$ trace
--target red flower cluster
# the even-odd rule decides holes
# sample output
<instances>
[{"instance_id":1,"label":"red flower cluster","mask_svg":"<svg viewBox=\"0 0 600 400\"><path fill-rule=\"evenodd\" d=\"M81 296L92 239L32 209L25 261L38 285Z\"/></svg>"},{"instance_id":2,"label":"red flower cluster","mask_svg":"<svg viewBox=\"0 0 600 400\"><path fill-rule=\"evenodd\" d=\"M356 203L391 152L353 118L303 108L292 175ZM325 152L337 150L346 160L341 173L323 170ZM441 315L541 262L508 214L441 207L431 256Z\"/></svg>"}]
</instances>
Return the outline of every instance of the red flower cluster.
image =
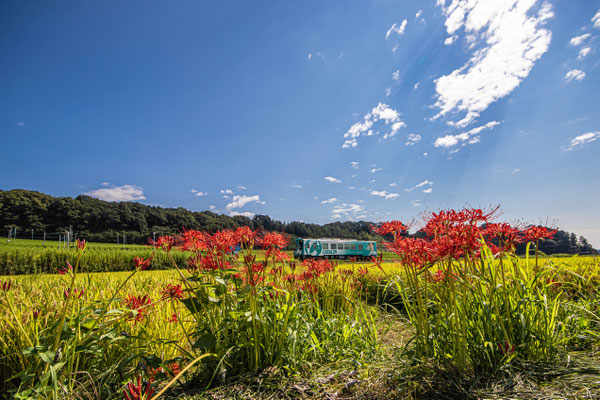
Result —
<instances>
[{"instance_id":1,"label":"red flower cluster","mask_svg":"<svg viewBox=\"0 0 600 400\"><path fill-rule=\"evenodd\" d=\"M396 237L408 230L407 226L396 220L396 221L385 222L377 226L371 225L371 231L377 234L381 235L392 234Z\"/></svg>"},{"instance_id":2,"label":"red flower cluster","mask_svg":"<svg viewBox=\"0 0 600 400\"><path fill-rule=\"evenodd\" d=\"M167 286L161 291L162 297L162 299L181 299L183 296L182 285L177 285L167 284Z\"/></svg>"},{"instance_id":3,"label":"red flower cluster","mask_svg":"<svg viewBox=\"0 0 600 400\"><path fill-rule=\"evenodd\" d=\"M148 268L151 264L152 259L151 258L145 259L138 257L134 257L133 261L135 266L135 270L142 271Z\"/></svg>"},{"instance_id":4,"label":"red flower cluster","mask_svg":"<svg viewBox=\"0 0 600 400\"><path fill-rule=\"evenodd\" d=\"M425 218L426 224L422 231L428 236L424 239L418 238L405 238L398 234L404 232L405 227L397 221L392 221L372 229L376 232L382 234L394 233L394 240L390 243L385 243L386 249L398 254L405 264L414 267L421 267L445 259L459 259L466 255L470 257L479 257L480 249L484 243L495 253L514 251L515 246L523 241L530 242L552 237L557 232L541 227L531 227L522 232L506 223L490 223L490 220L500 215L499 208L497 207L487 211L481 209L445 210L430 215Z\"/></svg>"},{"instance_id":5,"label":"red flower cluster","mask_svg":"<svg viewBox=\"0 0 600 400\"><path fill-rule=\"evenodd\" d=\"M125 300L125 305L131 310L137 311L136 317L131 317L130 320L134 320L136 323L142 321L145 317L148 311L149 307L148 307L151 303L150 299L147 295L141 296L137 296L129 295Z\"/></svg>"},{"instance_id":6,"label":"red flower cluster","mask_svg":"<svg viewBox=\"0 0 600 400\"><path fill-rule=\"evenodd\" d=\"M6 291L10 290L11 286L11 282L9 279L8 281L2 282L1 287L2 290L6 292Z\"/></svg>"},{"instance_id":7,"label":"red flower cluster","mask_svg":"<svg viewBox=\"0 0 600 400\"><path fill-rule=\"evenodd\" d=\"M81 240L77 239L76 243L79 251L84 251L86 247L86 242L85 240Z\"/></svg>"},{"instance_id":8,"label":"red flower cluster","mask_svg":"<svg viewBox=\"0 0 600 400\"><path fill-rule=\"evenodd\" d=\"M73 289L72 293L71 293L71 289L69 286L68 288L64 290L63 295L65 299L69 297L73 294L73 297L80 298L84 295L85 291L84 289L76 289L78 288Z\"/></svg>"},{"instance_id":9,"label":"red flower cluster","mask_svg":"<svg viewBox=\"0 0 600 400\"><path fill-rule=\"evenodd\" d=\"M65 268L60 268L58 271L59 274L63 275L67 274L70 275L73 273L73 268L69 262L67 261L66 260L67 267Z\"/></svg>"},{"instance_id":10,"label":"red flower cluster","mask_svg":"<svg viewBox=\"0 0 600 400\"><path fill-rule=\"evenodd\" d=\"M167 235L159 237L156 241L155 241L151 239L148 240L149 244L166 252L170 252L175 243L175 238L171 236Z\"/></svg>"},{"instance_id":11,"label":"red flower cluster","mask_svg":"<svg viewBox=\"0 0 600 400\"><path fill-rule=\"evenodd\" d=\"M129 382L123 392L125 400L149 400L152 396L154 392L151 382L144 382L143 386L141 376L138 375L137 384Z\"/></svg>"},{"instance_id":12,"label":"red flower cluster","mask_svg":"<svg viewBox=\"0 0 600 400\"><path fill-rule=\"evenodd\" d=\"M164 367L157 367L159 368L149 370L148 373L150 377L150 381L155 381L157 377L157 375L161 374L173 376L173 377L180 373L181 369L179 364L176 361L175 363L171 363L166 366L166 368Z\"/></svg>"},{"instance_id":13,"label":"red flower cluster","mask_svg":"<svg viewBox=\"0 0 600 400\"><path fill-rule=\"evenodd\" d=\"M289 239L285 235L274 232L267 232L258 239L258 243L265 249L265 256L267 259L273 256L275 256L278 260L289 259L286 253L282 251L289 243Z\"/></svg>"}]
</instances>

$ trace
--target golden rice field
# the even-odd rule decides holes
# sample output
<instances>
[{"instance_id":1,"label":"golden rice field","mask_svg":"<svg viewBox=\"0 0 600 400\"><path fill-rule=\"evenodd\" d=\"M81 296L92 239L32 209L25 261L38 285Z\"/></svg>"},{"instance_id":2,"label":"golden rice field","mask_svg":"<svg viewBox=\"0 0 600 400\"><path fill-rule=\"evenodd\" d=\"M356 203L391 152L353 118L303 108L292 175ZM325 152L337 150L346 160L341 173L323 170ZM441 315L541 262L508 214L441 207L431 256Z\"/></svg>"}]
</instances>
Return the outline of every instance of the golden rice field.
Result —
<instances>
[{"instance_id":1,"label":"golden rice field","mask_svg":"<svg viewBox=\"0 0 600 400\"><path fill-rule=\"evenodd\" d=\"M248 245L236 256L229 253L227 238L215 235L210 241L202 236L185 238L186 266L180 265L180 253L169 239L157 243L157 251L173 268L151 271L152 259L137 257L119 272L86 272L85 261L93 260L92 246L74 248L55 274L0 275L0 393L6 398L94 399L233 398L243 388L241 398L329 398L343 394L347 398L423 398L457 392L472 396L474 390L498 391L496 387L479 388L481 379L505 382L518 379L523 391L517 398L530 397L532 388L562 395L569 392L599 394L600 366L596 363L600 331L600 257L546 257L540 254L520 259L509 252L493 254L484 243L462 257L429 259L415 246L396 255L368 263L310 261L300 265L281 250L286 239L277 233L262 238L265 250L258 252ZM547 383L568 375L569 382Z\"/></svg>"}]
</instances>

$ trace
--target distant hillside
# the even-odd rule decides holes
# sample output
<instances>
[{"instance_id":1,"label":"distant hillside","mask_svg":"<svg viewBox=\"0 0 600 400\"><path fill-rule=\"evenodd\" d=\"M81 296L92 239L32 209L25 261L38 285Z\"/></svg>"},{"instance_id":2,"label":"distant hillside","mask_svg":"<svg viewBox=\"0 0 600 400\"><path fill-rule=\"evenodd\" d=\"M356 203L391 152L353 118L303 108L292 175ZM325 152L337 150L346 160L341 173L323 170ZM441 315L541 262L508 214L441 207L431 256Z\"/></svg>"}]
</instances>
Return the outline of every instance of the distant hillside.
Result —
<instances>
[{"instance_id":1,"label":"distant hillside","mask_svg":"<svg viewBox=\"0 0 600 400\"><path fill-rule=\"evenodd\" d=\"M323 237L354 238L365 240L378 238L370 233L371 222L335 222L322 225L299 222L282 223L264 215L257 215L252 218L241 216L229 216L208 211L193 212L183 208L163 208L131 202L108 202L82 195L75 197L53 197L36 191L18 190L0 191L0 228L4 228L5 236L10 228L17 228L18 237L29 237L32 228L36 237L43 233L61 233L70 228L81 237L98 242L115 242L117 235L126 234L128 243L145 243L154 231L158 235L175 234L183 228L211 231L242 226L248 226L254 229L284 232L290 235L300 237ZM560 230L553 240L546 240L539 248L547 254L597 253L584 237ZM524 253L525 247L521 246L517 252Z\"/></svg>"}]
</instances>

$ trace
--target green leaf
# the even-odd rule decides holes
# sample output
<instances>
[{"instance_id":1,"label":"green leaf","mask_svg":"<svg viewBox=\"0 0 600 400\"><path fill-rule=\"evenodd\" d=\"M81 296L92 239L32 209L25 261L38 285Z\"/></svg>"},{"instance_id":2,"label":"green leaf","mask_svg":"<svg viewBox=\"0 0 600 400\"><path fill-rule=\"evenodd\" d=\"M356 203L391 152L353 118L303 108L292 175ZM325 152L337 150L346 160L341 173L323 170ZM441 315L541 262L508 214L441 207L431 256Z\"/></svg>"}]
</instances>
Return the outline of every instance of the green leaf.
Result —
<instances>
[{"instance_id":1,"label":"green leaf","mask_svg":"<svg viewBox=\"0 0 600 400\"><path fill-rule=\"evenodd\" d=\"M211 333L207 332L198 338L195 342L192 347L198 349L208 349L212 347L216 344L216 340L215 336Z\"/></svg>"},{"instance_id":2,"label":"green leaf","mask_svg":"<svg viewBox=\"0 0 600 400\"><path fill-rule=\"evenodd\" d=\"M40 358L46 363L50 363L53 362L54 359L56 355L57 354L53 351L48 351L40 353L39 354Z\"/></svg>"},{"instance_id":3,"label":"green leaf","mask_svg":"<svg viewBox=\"0 0 600 400\"><path fill-rule=\"evenodd\" d=\"M186 298L181 301L188 310L192 313L199 313L202 309L202 305L198 300L197 298Z\"/></svg>"}]
</instances>

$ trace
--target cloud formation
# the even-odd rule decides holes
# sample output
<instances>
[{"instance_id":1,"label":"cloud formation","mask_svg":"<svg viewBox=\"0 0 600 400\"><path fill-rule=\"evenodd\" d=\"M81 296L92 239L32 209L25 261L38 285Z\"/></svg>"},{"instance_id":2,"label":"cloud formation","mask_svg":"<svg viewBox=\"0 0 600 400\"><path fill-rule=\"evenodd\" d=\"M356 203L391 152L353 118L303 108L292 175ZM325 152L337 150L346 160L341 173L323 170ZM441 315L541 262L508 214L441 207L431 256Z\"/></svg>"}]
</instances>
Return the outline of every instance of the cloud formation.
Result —
<instances>
[{"instance_id":1,"label":"cloud formation","mask_svg":"<svg viewBox=\"0 0 600 400\"><path fill-rule=\"evenodd\" d=\"M196 196L200 197L202 196L206 196L207 194L206 192L202 192L195 189L192 189L191 192L193 194Z\"/></svg>"},{"instance_id":2,"label":"cloud formation","mask_svg":"<svg viewBox=\"0 0 600 400\"><path fill-rule=\"evenodd\" d=\"M576 147L584 144L592 142L600 138L600 131L597 131L593 132L588 132L581 135L577 136L570 140L570 144L568 148L565 150L571 150Z\"/></svg>"},{"instance_id":3,"label":"cloud formation","mask_svg":"<svg viewBox=\"0 0 600 400\"><path fill-rule=\"evenodd\" d=\"M396 22L389 28L386 34L386 40L388 40L390 36L394 33L398 35L398 36L402 36L404 33L406 28L407 22L405 18L399 26Z\"/></svg>"},{"instance_id":4,"label":"cloud formation","mask_svg":"<svg viewBox=\"0 0 600 400\"><path fill-rule=\"evenodd\" d=\"M232 199L232 202L227 204L225 207L228 211L236 208L240 208L250 203L260 203L264 204L265 203L260 201L260 196L258 195L249 196L243 195L234 195Z\"/></svg>"},{"instance_id":5,"label":"cloud formation","mask_svg":"<svg viewBox=\"0 0 600 400\"><path fill-rule=\"evenodd\" d=\"M359 204L347 204L343 203L335 206L332 210L332 219L339 219L343 217L352 220L366 217L363 212L364 208Z\"/></svg>"},{"instance_id":6,"label":"cloud formation","mask_svg":"<svg viewBox=\"0 0 600 400\"><path fill-rule=\"evenodd\" d=\"M475 136L485 129L490 129L501 123L497 121L491 121L486 124L472 129L468 131L455 135L448 135L441 137L437 138L433 145L436 147L451 147L463 142L463 146L465 141L469 144L474 144L479 142L480 140L479 136Z\"/></svg>"},{"instance_id":7,"label":"cloud formation","mask_svg":"<svg viewBox=\"0 0 600 400\"><path fill-rule=\"evenodd\" d=\"M570 42L569 42L571 46L578 46L582 44L585 40L591 36L590 32L582 35L576 36L570 39Z\"/></svg>"},{"instance_id":8,"label":"cloud formation","mask_svg":"<svg viewBox=\"0 0 600 400\"><path fill-rule=\"evenodd\" d=\"M420 135L410 133L412 134L407 135L407 140L405 143L406 146L410 146L414 145L420 141L422 139Z\"/></svg>"},{"instance_id":9,"label":"cloud formation","mask_svg":"<svg viewBox=\"0 0 600 400\"><path fill-rule=\"evenodd\" d=\"M573 69L573 70L568 71L565 76L566 81L569 82L572 80L580 81L584 79L586 75L585 72L577 69Z\"/></svg>"},{"instance_id":10,"label":"cloud formation","mask_svg":"<svg viewBox=\"0 0 600 400\"><path fill-rule=\"evenodd\" d=\"M406 125L400 118L400 113L390 107L384 103L378 103L378 105L365 115L362 121L357 122L351 126L349 130L344 135L345 140L342 147L344 148L357 147L358 143L357 138L360 136L371 136L377 134L372 129L374 124L380 121L384 121L386 125L390 125L390 131L384 134L383 139L387 139L396 135L400 129Z\"/></svg>"},{"instance_id":11,"label":"cloud formation","mask_svg":"<svg viewBox=\"0 0 600 400\"><path fill-rule=\"evenodd\" d=\"M341 183L341 180L334 177L328 176L324 178L327 181L333 183Z\"/></svg>"},{"instance_id":12,"label":"cloud formation","mask_svg":"<svg viewBox=\"0 0 600 400\"><path fill-rule=\"evenodd\" d=\"M447 6L445 0L437 0L446 18L445 24L447 32L451 37L462 27L474 52L469 61L461 67L435 80L437 96L437 100L434 106L440 110L434 119L452 112L464 112L468 115L453 126L464 127L475 121L479 114L492 103L510 94L530 72L536 62L548 49L551 38L551 32L543 27L548 20L554 16L551 5L545 1L535 10L536 0L491 1L487 0L454 0Z\"/></svg>"},{"instance_id":13,"label":"cloud formation","mask_svg":"<svg viewBox=\"0 0 600 400\"><path fill-rule=\"evenodd\" d=\"M337 198L329 198L329 199L321 201L321 204L329 204L333 203L337 201Z\"/></svg>"},{"instance_id":14,"label":"cloud formation","mask_svg":"<svg viewBox=\"0 0 600 400\"><path fill-rule=\"evenodd\" d=\"M386 199L391 199L399 197L399 194L395 193L389 193L386 191L380 191L373 190L370 194L374 196L377 196L382 197Z\"/></svg>"},{"instance_id":15,"label":"cloud formation","mask_svg":"<svg viewBox=\"0 0 600 400\"><path fill-rule=\"evenodd\" d=\"M430 186L431 187L434 183L434 182L427 180L426 180L422 182L409 189L405 189L406 192L410 192L415 190L416 189L426 186Z\"/></svg>"},{"instance_id":16,"label":"cloud formation","mask_svg":"<svg viewBox=\"0 0 600 400\"><path fill-rule=\"evenodd\" d=\"M121 186L116 186L103 188L91 191L84 193L86 195L97 198L101 200L112 202L127 201L134 201L143 200L147 198L143 195L143 188L139 187L135 185L123 185Z\"/></svg>"}]
</instances>

